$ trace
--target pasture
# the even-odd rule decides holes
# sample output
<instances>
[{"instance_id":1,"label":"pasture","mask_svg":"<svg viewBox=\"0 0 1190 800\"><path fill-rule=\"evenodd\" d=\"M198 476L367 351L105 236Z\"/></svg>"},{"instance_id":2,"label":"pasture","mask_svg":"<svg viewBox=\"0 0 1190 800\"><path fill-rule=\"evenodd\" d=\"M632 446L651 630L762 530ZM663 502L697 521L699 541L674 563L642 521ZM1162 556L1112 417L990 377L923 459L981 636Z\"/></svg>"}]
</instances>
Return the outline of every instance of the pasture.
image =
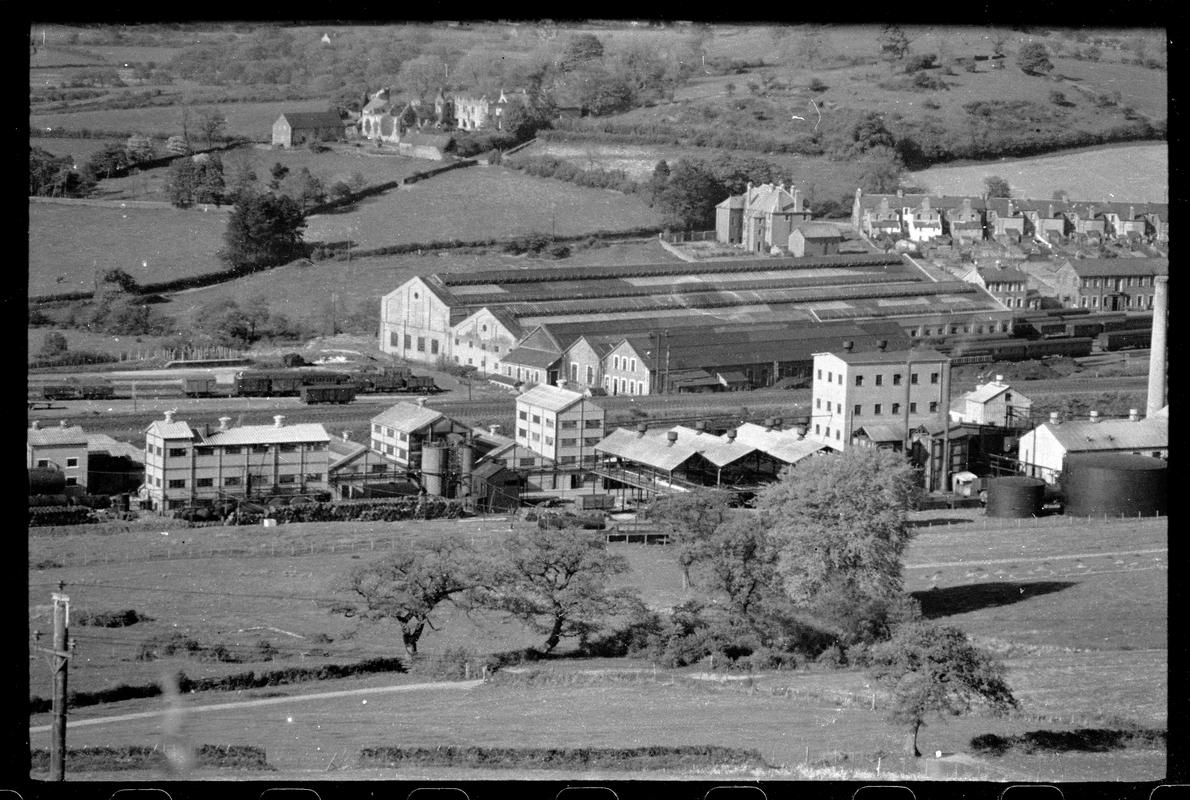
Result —
<instances>
[{"instance_id":1,"label":"pasture","mask_svg":"<svg viewBox=\"0 0 1190 800\"><path fill-rule=\"evenodd\" d=\"M1065 191L1072 200L1101 200L1167 202L1169 181L1169 146L1163 143L1127 144L1033 158L951 166L943 165L907 174L907 183L943 194L978 195L985 191L983 182L986 177L996 175L1008 181L1014 197L1034 199L1048 199L1057 191Z\"/></svg>"},{"instance_id":2,"label":"pasture","mask_svg":"<svg viewBox=\"0 0 1190 800\"><path fill-rule=\"evenodd\" d=\"M31 202L29 206L29 236L28 293L32 295L92 290L97 272L121 267L140 282L163 281L224 270L225 266L215 255L221 246L228 216L224 213L173 209L116 208L76 204Z\"/></svg>"},{"instance_id":3,"label":"pasture","mask_svg":"<svg viewBox=\"0 0 1190 800\"><path fill-rule=\"evenodd\" d=\"M513 237L531 232L555 233L562 236L637 228L660 224L660 215L639 199L608 190L589 189L554 180L533 177L500 167L471 167L453 171L365 200L348 212L317 215L308 220L306 241L352 241L362 248L417 242Z\"/></svg>"},{"instance_id":4,"label":"pasture","mask_svg":"<svg viewBox=\"0 0 1190 800\"><path fill-rule=\"evenodd\" d=\"M106 139L47 137L30 137L30 146L39 148L57 156L72 156L80 166L95 153L100 151L106 146L112 144L125 145L126 139Z\"/></svg>"},{"instance_id":5,"label":"pasture","mask_svg":"<svg viewBox=\"0 0 1190 800\"><path fill-rule=\"evenodd\" d=\"M59 128L133 132L149 135L181 135L183 107L179 106L160 106L153 107L30 114L30 129L51 127ZM200 108L218 111L227 118L227 134L247 137L253 140L271 140L272 125L282 112L325 111L328 106L327 100L295 100L287 101L225 103L205 103Z\"/></svg>"}]
</instances>

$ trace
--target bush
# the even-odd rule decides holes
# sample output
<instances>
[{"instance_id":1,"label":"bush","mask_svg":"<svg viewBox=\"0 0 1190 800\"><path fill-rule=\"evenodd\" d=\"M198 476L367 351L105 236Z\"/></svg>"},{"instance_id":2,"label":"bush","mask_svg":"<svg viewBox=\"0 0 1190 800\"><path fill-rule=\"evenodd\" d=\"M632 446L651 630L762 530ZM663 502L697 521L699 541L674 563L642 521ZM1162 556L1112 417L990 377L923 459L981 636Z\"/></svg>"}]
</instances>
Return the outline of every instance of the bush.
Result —
<instances>
[{"instance_id":1,"label":"bush","mask_svg":"<svg viewBox=\"0 0 1190 800\"><path fill-rule=\"evenodd\" d=\"M808 85L808 90L815 92L825 92L829 87L823 81L816 77L811 79Z\"/></svg>"},{"instance_id":2,"label":"bush","mask_svg":"<svg viewBox=\"0 0 1190 800\"><path fill-rule=\"evenodd\" d=\"M269 641L263 638L258 640L255 646L255 655L257 660L262 661L270 661L277 657L279 650Z\"/></svg>"},{"instance_id":3,"label":"bush","mask_svg":"<svg viewBox=\"0 0 1190 800\"><path fill-rule=\"evenodd\" d=\"M95 521L94 513L88 508L81 506L42 506L28 508L28 527L86 524Z\"/></svg>"},{"instance_id":4,"label":"bush","mask_svg":"<svg viewBox=\"0 0 1190 800\"><path fill-rule=\"evenodd\" d=\"M139 622L147 622L154 619L133 609L127 609L120 611L85 613L77 616L76 621L78 625L110 628L125 627L133 625Z\"/></svg>"},{"instance_id":5,"label":"bush","mask_svg":"<svg viewBox=\"0 0 1190 800\"><path fill-rule=\"evenodd\" d=\"M431 747L372 747L360 749L359 766L394 768L413 765L434 766L459 766L526 769L609 769L622 770L673 769L693 767L767 767L767 763L758 751L712 745L653 746L629 748L513 748L446 745Z\"/></svg>"},{"instance_id":6,"label":"bush","mask_svg":"<svg viewBox=\"0 0 1190 800\"><path fill-rule=\"evenodd\" d=\"M832 644L823 650L814 660L815 665L832 669L840 667L844 662L844 654L840 647L836 644Z\"/></svg>"},{"instance_id":7,"label":"bush","mask_svg":"<svg viewBox=\"0 0 1190 800\"><path fill-rule=\"evenodd\" d=\"M139 769L163 769L167 767L167 757L165 751L158 746L125 746L116 747L97 747L67 748L65 760L68 768L74 772L134 770ZM258 747L242 745L219 745L201 744L194 751L196 766L209 768L213 767L272 771L273 767L267 763L265 751ZM30 768L35 771L46 771L49 767L50 751L43 749L30 750Z\"/></svg>"}]
</instances>

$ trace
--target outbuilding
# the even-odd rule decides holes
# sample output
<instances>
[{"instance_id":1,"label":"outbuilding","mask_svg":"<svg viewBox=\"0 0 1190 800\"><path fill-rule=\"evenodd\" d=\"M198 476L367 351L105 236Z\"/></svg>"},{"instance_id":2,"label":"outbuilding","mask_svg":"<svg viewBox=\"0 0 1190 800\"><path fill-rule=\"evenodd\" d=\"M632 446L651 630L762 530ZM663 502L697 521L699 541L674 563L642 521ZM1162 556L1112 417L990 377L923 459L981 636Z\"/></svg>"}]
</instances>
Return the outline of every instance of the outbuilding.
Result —
<instances>
[{"instance_id":1,"label":"outbuilding","mask_svg":"<svg viewBox=\"0 0 1190 800\"><path fill-rule=\"evenodd\" d=\"M344 126L337 112L327 110L322 112L283 112L274 123L272 129L272 144L276 146L291 147L313 141L340 141L344 135Z\"/></svg>"}]
</instances>

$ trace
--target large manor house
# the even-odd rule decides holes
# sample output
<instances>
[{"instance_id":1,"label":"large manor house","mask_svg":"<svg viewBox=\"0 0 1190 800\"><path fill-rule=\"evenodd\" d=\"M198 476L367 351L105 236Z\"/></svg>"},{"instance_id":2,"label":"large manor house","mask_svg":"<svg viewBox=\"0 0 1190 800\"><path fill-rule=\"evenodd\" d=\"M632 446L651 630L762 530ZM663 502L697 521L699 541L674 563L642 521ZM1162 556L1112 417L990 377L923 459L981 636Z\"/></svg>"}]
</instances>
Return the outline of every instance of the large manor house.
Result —
<instances>
[{"instance_id":1,"label":"large manor house","mask_svg":"<svg viewBox=\"0 0 1190 800\"><path fill-rule=\"evenodd\" d=\"M506 93L502 89L496 99L484 94L479 95L469 94L450 95L440 89L431 103L422 103L419 99L405 100L397 99L387 86L372 94L362 110L358 124L359 134L366 139L397 144L407 132L446 131L453 129L469 131L487 129L502 130L503 116L512 103L529 103L528 95L525 91Z\"/></svg>"}]
</instances>

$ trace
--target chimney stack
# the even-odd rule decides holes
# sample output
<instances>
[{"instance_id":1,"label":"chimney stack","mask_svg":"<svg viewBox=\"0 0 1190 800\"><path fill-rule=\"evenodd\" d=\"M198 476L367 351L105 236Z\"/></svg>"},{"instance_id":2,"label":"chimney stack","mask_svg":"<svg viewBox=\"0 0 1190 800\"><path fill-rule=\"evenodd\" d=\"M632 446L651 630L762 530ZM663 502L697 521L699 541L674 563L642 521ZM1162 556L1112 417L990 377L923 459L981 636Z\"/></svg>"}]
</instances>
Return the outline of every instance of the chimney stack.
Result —
<instances>
[{"instance_id":1,"label":"chimney stack","mask_svg":"<svg viewBox=\"0 0 1190 800\"><path fill-rule=\"evenodd\" d=\"M728 444L733 443L736 437L736 429L729 429L725 434Z\"/></svg>"},{"instance_id":2,"label":"chimney stack","mask_svg":"<svg viewBox=\"0 0 1190 800\"><path fill-rule=\"evenodd\" d=\"M420 396L416 398L416 405L419 407L424 407L427 399L425 396Z\"/></svg>"},{"instance_id":3,"label":"chimney stack","mask_svg":"<svg viewBox=\"0 0 1190 800\"><path fill-rule=\"evenodd\" d=\"M501 431L501 426L498 424L490 424L488 427L489 433L492 435L499 435Z\"/></svg>"},{"instance_id":4,"label":"chimney stack","mask_svg":"<svg viewBox=\"0 0 1190 800\"><path fill-rule=\"evenodd\" d=\"M1092 423L1099 423L1099 412L1096 410L1091 410L1089 414L1089 421Z\"/></svg>"},{"instance_id":5,"label":"chimney stack","mask_svg":"<svg viewBox=\"0 0 1190 800\"><path fill-rule=\"evenodd\" d=\"M229 428L229 424L232 418L225 416L218 418L219 424L218 431L227 431Z\"/></svg>"},{"instance_id":6,"label":"chimney stack","mask_svg":"<svg viewBox=\"0 0 1190 800\"><path fill-rule=\"evenodd\" d=\"M40 420L33 420L31 424L31 430L40 430Z\"/></svg>"},{"instance_id":7,"label":"chimney stack","mask_svg":"<svg viewBox=\"0 0 1190 800\"><path fill-rule=\"evenodd\" d=\"M344 430L341 435L343 441L347 442L351 440L352 431L348 430Z\"/></svg>"},{"instance_id":8,"label":"chimney stack","mask_svg":"<svg viewBox=\"0 0 1190 800\"><path fill-rule=\"evenodd\" d=\"M767 418L764 420L764 424L766 432L772 431L774 426L774 422L773 418Z\"/></svg>"},{"instance_id":9,"label":"chimney stack","mask_svg":"<svg viewBox=\"0 0 1190 800\"><path fill-rule=\"evenodd\" d=\"M998 384L1003 384L1003 375L996 375L995 378L995 383Z\"/></svg>"},{"instance_id":10,"label":"chimney stack","mask_svg":"<svg viewBox=\"0 0 1190 800\"><path fill-rule=\"evenodd\" d=\"M646 433L647 429L647 425L644 423L638 423L637 430L638 438L644 437Z\"/></svg>"},{"instance_id":11,"label":"chimney stack","mask_svg":"<svg viewBox=\"0 0 1190 800\"><path fill-rule=\"evenodd\" d=\"M285 419L285 415L274 415L274 427L279 428L283 427L283 423Z\"/></svg>"},{"instance_id":12,"label":"chimney stack","mask_svg":"<svg viewBox=\"0 0 1190 800\"><path fill-rule=\"evenodd\" d=\"M1055 426L1059 424L1059 413L1056 411L1051 411L1049 417L1049 423Z\"/></svg>"},{"instance_id":13,"label":"chimney stack","mask_svg":"<svg viewBox=\"0 0 1190 800\"><path fill-rule=\"evenodd\" d=\"M166 423L172 423L173 421L174 412L172 410L168 410L164 412L164 419Z\"/></svg>"},{"instance_id":14,"label":"chimney stack","mask_svg":"<svg viewBox=\"0 0 1190 800\"><path fill-rule=\"evenodd\" d=\"M564 378L560 377L555 381L555 385L559 388L565 389L568 381Z\"/></svg>"},{"instance_id":15,"label":"chimney stack","mask_svg":"<svg viewBox=\"0 0 1190 800\"><path fill-rule=\"evenodd\" d=\"M700 435L704 433L706 428L706 424L705 420L698 420L695 426L697 434Z\"/></svg>"},{"instance_id":16,"label":"chimney stack","mask_svg":"<svg viewBox=\"0 0 1190 800\"><path fill-rule=\"evenodd\" d=\"M773 420L773 425L775 429L780 430L782 427L783 419L779 417L775 417Z\"/></svg>"},{"instance_id":17,"label":"chimney stack","mask_svg":"<svg viewBox=\"0 0 1190 800\"><path fill-rule=\"evenodd\" d=\"M1129 422L1135 422L1139 420L1139 410L1134 408L1129 410Z\"/></svg>"},{"instance_id":18,"label":"chimney stack","mask_svg":"<svg viewBox=\"0 0 1190 800\"><path fill-rule=\"evenodd\" d=\"M672 446L677 441L678 437L678 433L672 430L667 432L668 446Z\"/></svg>"},{"instance_id":19,"label":"chimney stack","mask_svg":"<svg viewBox=\"0 0 1190 800\"><path fill-rule=\"evenodd\" d=\"M1146 417L1152 417L1165 405L1166 383L1166 353L1168 276L1158 275L1154 277L1153 316L1150 350L1149 376L1146 409Z\"/></svg>"}]
</instances>

